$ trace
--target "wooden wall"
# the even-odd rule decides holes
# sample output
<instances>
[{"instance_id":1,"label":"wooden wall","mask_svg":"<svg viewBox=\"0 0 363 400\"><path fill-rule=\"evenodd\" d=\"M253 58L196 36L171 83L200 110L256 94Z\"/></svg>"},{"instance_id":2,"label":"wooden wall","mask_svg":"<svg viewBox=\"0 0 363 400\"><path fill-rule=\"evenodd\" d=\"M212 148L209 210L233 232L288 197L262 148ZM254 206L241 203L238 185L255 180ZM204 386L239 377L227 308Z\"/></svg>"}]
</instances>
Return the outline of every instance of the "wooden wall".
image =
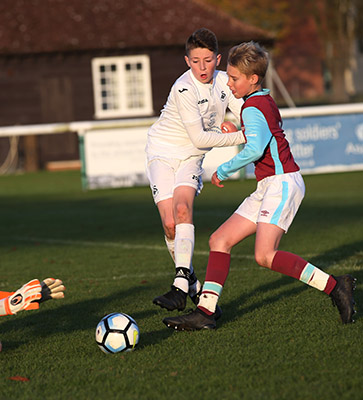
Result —
<instances>
[{"instance_id":1,"label":"wooden wall","mask_svg":"<svg viewBox=\"0 0 363 400\"><path fill-rule=\"evenodd\" d=\"M85 52L81 53L29 55L23 56L0 57L0 102L1 106L0 119L0 126L6 126L94 120L93 90L91 66L91 58L133 54L146 54L150 55L154 115L158 116L165 103L172 84L187 68L184 59L184 47L166 47L151 49L138 49L134 51ZM38 136L26 139L21 138L19 145L20 162L28 169L44 168L48 161L73 160L79 158L77 134L72 133L66 134ZM8 139L0 139L0 164L3 160L8 150ZM225 69L229 44L220 49L223 56L220 69ZM35 154L33 162L29 162L26 156L27 151Z\"/></svg>"}]
</instances>

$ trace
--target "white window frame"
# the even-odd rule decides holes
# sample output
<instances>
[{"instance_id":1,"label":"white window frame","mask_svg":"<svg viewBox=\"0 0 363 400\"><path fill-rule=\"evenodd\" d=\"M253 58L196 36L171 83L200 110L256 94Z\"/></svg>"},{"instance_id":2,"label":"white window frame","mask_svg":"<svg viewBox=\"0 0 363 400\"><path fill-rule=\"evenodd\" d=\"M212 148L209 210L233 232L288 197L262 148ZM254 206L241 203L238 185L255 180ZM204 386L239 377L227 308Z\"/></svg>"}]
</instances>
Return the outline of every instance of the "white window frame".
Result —
<instances>
[{"instance_id":1,"label":"white window frame","mask_svg":"<svg viewBox=\"0 0 363 400\"><path fill-rule=\"evenodd\" d=\"M127 117L150 115L154 114L153 113L150 65L149 55L137 55L133 56L106 57L98 58L93 58L92 63L93 89L94 97L95 117L100 119L104 118Z\"/></svg>"}]
</instances>

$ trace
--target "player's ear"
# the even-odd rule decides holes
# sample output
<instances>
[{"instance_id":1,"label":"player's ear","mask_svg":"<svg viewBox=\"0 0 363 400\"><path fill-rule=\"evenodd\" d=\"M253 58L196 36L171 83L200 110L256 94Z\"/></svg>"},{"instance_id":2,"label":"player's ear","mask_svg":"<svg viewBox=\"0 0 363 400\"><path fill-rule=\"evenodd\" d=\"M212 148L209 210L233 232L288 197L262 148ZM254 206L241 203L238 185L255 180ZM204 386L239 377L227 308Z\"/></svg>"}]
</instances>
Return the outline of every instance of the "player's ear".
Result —
<instances>
[{"instance_id":1,"label":"player's ear","mask_svg":"<svg viewBox=\"0 0 363 400\"><path fill-rule=\"evenodd\" d=\"M185 55L185 61L188 66L189 67L190 67L190 63L189 59L187 55Z\"/></svg>"},{"instance_id":2,"label":"player's ear","mask_svg":"<svg viewBox=\"0 0 363 400\"><path fill-rule=\"evenodd\" d=\"M250 78L250 80L251 84L255 85L258 84L259 78L260 77L256 74L252 74Z\"/></svg>"},{"instance_id":3,"label":"player's ear","mask_svg":"<svg viewBox=\"0 0 363 400\"><path fill-rule=\"evenodd\" d=\"M219 65L221 61L221 57L222 58L221 54L218 54L216 58L217 58L217 61L216 66L220 66Z\"/></svg>"}]
</instances>

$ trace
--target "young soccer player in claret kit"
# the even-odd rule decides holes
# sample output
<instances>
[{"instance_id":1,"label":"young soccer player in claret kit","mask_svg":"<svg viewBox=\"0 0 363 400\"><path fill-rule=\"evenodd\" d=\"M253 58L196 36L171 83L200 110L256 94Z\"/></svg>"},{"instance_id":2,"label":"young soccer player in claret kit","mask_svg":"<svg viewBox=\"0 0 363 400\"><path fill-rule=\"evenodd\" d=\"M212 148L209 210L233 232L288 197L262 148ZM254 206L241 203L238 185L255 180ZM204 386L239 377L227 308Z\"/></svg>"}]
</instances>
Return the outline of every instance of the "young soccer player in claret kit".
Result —
<instances>
[{"instance_id":1,"label":"young soccer player in claret kit","mask_svg":"<svg viewBox=\"0 0 363 400\"><path fill-rule=\"evenodd\" d=\"M194 197L202 191L202 163L206 153L214 147L232 146L244 143L245 139L242 131L223 133L221 127L228 107L238 120L243 101L234 97L227 85L228 77L226 73L216 70L222 57L218 52L218 44L215 34L206 28L200 28L187 39L185 61L190 69L178 78L172 87L166 103L159 118L148 131L146 151L147 155L147 174L154 200L160 215L167 247L175 265L175 276L170 290L164 294L153 299L153 303L170 311L185 309L188 294L196 305L198 302L201 286L192 267L192 259L195 237L193 218Z\"/></svg>"},{"instance_id":2,"label":"young soccer player in claret kit","mask_svg":"<svg viewBox=\"0 0 363 400\"><path fill-rule=\"evenodd\" d=\"M231 217L212 234L209 242L210 250L205 280L197 309L183 316L166 318L162 321L170 328L184 330L212 329L216 327L215 310L228 274L230 265L230 254L233 247L255 233L255 260L259 265L299 280L329 295L339 311L343 324L353 322L354 306L353 292L356 280L350 275L334 276L328 274L297 255L278 249L281 238L288 230L305 194L304 182L283 131L281 117L277 106L267 89L262 89L262 83L268 67L268 54L258 43L248 42L236 46L230 50L227 69L229 79L228 85L235 97L244 99L241 115L241 124L244 128L247 141L242 151L229 161L220 165L212 177L212 183L218 187L223 187L222 181L250 163L254 163L258 189L243 201ZM226 122L229 132L236 130L232 123Z\"/></svg>"}]
</instances>

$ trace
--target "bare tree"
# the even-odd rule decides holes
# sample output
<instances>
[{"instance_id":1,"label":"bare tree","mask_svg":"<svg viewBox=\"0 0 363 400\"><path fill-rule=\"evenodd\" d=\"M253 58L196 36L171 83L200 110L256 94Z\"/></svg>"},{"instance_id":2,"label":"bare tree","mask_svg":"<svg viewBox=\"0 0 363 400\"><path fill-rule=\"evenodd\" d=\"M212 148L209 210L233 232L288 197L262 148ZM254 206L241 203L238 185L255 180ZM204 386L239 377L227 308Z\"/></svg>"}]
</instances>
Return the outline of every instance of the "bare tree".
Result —
<instances>
[{"instance_id":1,"label":"bare tree","mask_svg":"<svg viewBox=\"0 0 363 400\"><path fill-rule=\"evenodd\" d=\"M355 85L353 75L357 67L356 58L356 50L359 37L358 22L363 10L363 5L361 0L321 0L315 3L316 19L319 33L322 38L323 44L327 82L331 92L332 101L348 101L350 97L356 94Z\"/></svg>"},{"instance_id":2,"label":"bare tree","mask_svg":"<svg viewBox=\"0 0 363 400\"><path fill-rule=\"evenodd\" d=\"M296 21L304 21L314 19L316 27L316 49L321 53L318 58L311 49L306 52L307 58L311 53L316 58L315 62L322 62L321 72L325 83L325 90L331 102L347 102L356 92L356 87L353 77L357 65L356 61L358 44L363 50L363 0L277 0L273 1L269 0L204 0L223 9L240 19L275 33L276 37L276 44L274 53L277 58L292 56L283 54L286 48L286 43L290 41L290 49L295 37L299 45L300 52L304 54L303 44L299 39L303 25L296 25Z\"/></svg>"}]
</instances>

